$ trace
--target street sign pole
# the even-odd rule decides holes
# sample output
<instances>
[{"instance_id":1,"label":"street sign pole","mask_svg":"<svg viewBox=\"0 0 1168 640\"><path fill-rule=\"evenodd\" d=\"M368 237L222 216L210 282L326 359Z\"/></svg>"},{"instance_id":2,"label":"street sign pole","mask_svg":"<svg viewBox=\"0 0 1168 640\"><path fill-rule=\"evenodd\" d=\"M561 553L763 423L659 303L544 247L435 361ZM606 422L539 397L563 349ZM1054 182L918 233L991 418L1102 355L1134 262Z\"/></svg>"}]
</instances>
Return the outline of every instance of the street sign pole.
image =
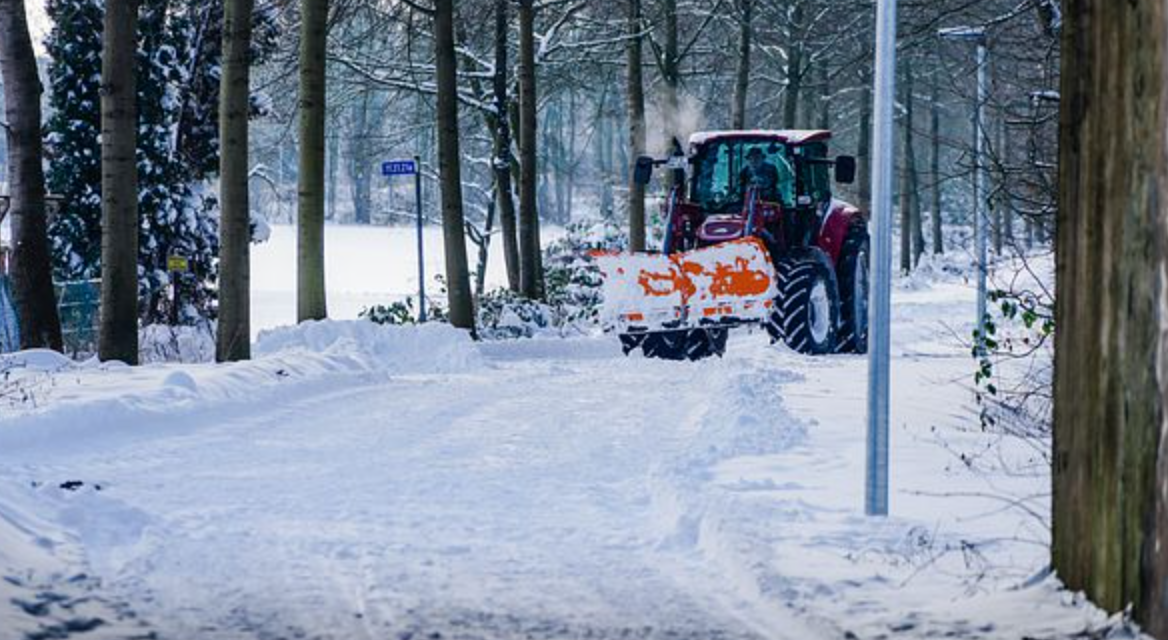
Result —
<instances>
[{"instance_id":1,"label":"street sign pole","mask_svg":"<svg viewBox=\"0 0 1168 640\"><path fill-rule=\"evenodd\" d=\"M890 317L892 240L893 137L894 133L893 112L895 97L896 65L896 0L877 0L872 174L873 264L869 311L870 340L867 419L867 441L865 499L865 513L870 516L886 516L888 512L890 378Z\"/></svg>"},{"instance_id":2,"label":"street sign pole","mask_svg":"<svg viewBox=\"0 0 1168 640\"><path fill-rule=\"evenodd\" d=\"M419 322L426 322L427 318L426 308L423 227L424 223L423 214L421 163L420 156L415 155L412 160L391 160L382 163L382 175L386 177L413 175L415 179L415 193L416 217L418 274L419 286Z\"/></svg>"},{"instance_id":3,"label":"street sign pole","mask_svg":"<svg viewBox=\"0 0 1168 640\"><path fill-rule=\"evenodd\" d=\"M419 286L419 322L426 322L425 271L424 263L423 218L423 210L421 164L420 156L415 156L415 185L417 244L418 272Z\"/></svg>"}]
</instances>

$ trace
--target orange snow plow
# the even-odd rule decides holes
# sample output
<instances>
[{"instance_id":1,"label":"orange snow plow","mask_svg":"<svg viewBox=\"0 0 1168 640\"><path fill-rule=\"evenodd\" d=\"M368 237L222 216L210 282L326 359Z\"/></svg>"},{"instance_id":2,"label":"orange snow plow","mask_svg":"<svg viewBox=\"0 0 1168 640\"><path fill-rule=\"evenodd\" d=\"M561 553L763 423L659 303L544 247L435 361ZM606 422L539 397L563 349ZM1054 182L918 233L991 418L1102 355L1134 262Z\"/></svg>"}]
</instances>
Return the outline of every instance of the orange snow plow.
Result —
<instances>
[{"instance_id":1,"label":"orange snow plow","mask_svg":"<svg viewBox=\"0 0 1168 640\"><path fill-rule=\"evenodd\" d=\"M602 254L596 257L604 278L604 324L625 334L667 330L723 327L765 319L776 295L774 269L765 246L758 238L749 237L713 246L677 254Z\"/></svg>"},{"instance_id":2,"label":"orange snow plow","mask_svg":"<svg viewBox=\"0 0 1168 640\"><path fill-rule=\"evenodd\" d=\"M664 240L661 253L603 254L595 256L604 279L602 321L607 330L618 332L625 354L640 348L650 358L695 360L724 353L730 327L759 323L775 340L803 354L863 353L867 350L868 219L860 210L833 197L828 169L834 166L836 183L850 183L855 175L854 157L827 158L828 131L727 131L694 134L686 151L678 143L670 159L638 158L633 172L637 184L648 184L655 166L666 165L673 172L672 187L663 208Z\"/></svg>"}]
</instances>

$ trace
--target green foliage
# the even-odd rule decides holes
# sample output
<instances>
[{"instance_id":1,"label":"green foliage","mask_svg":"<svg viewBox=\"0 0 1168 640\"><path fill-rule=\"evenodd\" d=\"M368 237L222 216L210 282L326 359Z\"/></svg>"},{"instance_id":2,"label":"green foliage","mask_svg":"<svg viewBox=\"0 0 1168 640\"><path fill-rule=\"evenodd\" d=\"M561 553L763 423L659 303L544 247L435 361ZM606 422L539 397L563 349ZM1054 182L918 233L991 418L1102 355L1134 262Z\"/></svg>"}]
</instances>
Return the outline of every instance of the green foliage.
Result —
<instances>
[{"instance_id":1,"label":"green foliage","mask_svg":"<svg viewBox=\"0 0 1168 640\"><path fill-rule=\"evenodd\" d=\"M218 245L218 207L211 184L218 169L218 68L221 52L222 0L202 3L174 3L167 0L141 1L137 59L139 208L141 224L139 243L139 289L142 324L169 322L174 310L166 264L169 254L187 257L192 270L180 278L177 316L182 323L194 325L214 317ZM49 0L47 11L55 26L45 44L51 60L49 69L51 116L47 124L48 188L63 198L50 233L53 239L54 275L58 281L74 281L100 277L101 235L100 94L104 0ZM260 62L275 49L276 26L274 9L269 8L256 11L253 56Z\"/></svg>"},{"instance_id":2,"label":"green foliage","mask_svg":"<svg viewBox=\"0 0 1168 640\"><path fill-rule=\"evenodd\" d=\"M988 293L988 302L997 308L999 314L997 318L989 312L984 320L984 333L973 332L971 354L977 363L974 378L977 402L981 406L980 417L983 430L998 424L991 408L1001 402L1001 391L996 372L996 363L1004 358L1030 354L1053 337L1055 327L1052 304L1033 294L1013 292L999 289ZM1016 326L1010 335L1000 336L999 323Z\"/></svg>"},{"instance_id":3,"label":"green foliage","mask_svg":"<svg viewBox=\"0 0 1168 640\"><path fill-rule=\"evenodd\" d=\"M364 309L359 313L359 317L368 320L377 324L398 326L403 325L412 325L418 322L414 311L412 298L408 298L403 302L399 301L384 305L375 305Z\"/></svg>"}]
</instances>

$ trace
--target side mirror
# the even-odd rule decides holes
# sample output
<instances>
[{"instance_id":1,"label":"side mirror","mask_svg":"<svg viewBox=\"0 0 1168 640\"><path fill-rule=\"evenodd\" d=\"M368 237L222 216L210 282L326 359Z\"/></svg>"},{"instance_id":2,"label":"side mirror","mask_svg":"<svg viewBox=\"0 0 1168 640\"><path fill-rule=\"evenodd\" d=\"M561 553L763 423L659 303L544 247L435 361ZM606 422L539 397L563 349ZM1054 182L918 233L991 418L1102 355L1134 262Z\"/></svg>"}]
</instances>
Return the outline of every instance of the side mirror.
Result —
<instances>
[{"instance_id":1,"label":"side mirror","mask_svg":"<svg viewBox=\"0 0 1168 640\"><path fill-rule=\"evenodd\" d=\"M854 183L856 174L856 159L851 156L838 156L835 162L835 181L841 184L850 184Z\"/></svg>"},{"instance_id":2,"label":"side mirror","mask_svg":"<svg viewBox=\"0 0 1168 640\"><path fill-rule=\"evenodd\" d=\"M634 182L639 185L648 185L651 181L654 165L655 164L653 158L648 156L641 156L636 159L633 176Z\"/></svg>"}]
</instances>

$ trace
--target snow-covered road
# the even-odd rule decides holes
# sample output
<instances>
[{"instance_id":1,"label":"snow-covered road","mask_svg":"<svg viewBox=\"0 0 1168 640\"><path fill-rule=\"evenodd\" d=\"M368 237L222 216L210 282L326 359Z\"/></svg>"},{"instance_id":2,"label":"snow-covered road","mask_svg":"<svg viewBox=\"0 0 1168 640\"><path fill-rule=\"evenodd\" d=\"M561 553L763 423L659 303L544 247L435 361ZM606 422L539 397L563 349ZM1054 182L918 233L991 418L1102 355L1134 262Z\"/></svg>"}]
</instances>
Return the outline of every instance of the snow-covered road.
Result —
<instances>
[{"instance_id":1,"label":"snow-covered road","mask_svg":"<svg viewBox=\"0 0 1168 640\"><path fill-rule=\"evenodd\" d=\"M1045 477L960 463L958 452L994 450L998 460L1024 463L1031 446L980 433L968 383L972 363L947 332L969 314L969 288L956 284L897 293L893 519L873 521L861 516L864 359L855 357L807 358L768 345L763 335L735 334L727 358L695 364L625 359L610 338L546 339L475 345L444 329L386 331L346 323L286 330L269 337L256 363L229 366L69 371L39 388L38 408L12 409L0 419L0 573L20 578L0 588L0 596L28 601L49 582L73 598L96 594L112 611L129 606L137 618L96 613L114 638L144 627L166 638L871 638L893 633L910 636L1053 637L1099 626L1103 615L1060 591L1053 579L1026 580L1045 565L1043 522L1020 510L1001 508L1003 498L1045 512ZM13 637L69 619L71 612L49 605L44 616L0 612L0 638ZM81 587L60 587L63 577L82 572Z\"/></svg>"}]
</instances>

